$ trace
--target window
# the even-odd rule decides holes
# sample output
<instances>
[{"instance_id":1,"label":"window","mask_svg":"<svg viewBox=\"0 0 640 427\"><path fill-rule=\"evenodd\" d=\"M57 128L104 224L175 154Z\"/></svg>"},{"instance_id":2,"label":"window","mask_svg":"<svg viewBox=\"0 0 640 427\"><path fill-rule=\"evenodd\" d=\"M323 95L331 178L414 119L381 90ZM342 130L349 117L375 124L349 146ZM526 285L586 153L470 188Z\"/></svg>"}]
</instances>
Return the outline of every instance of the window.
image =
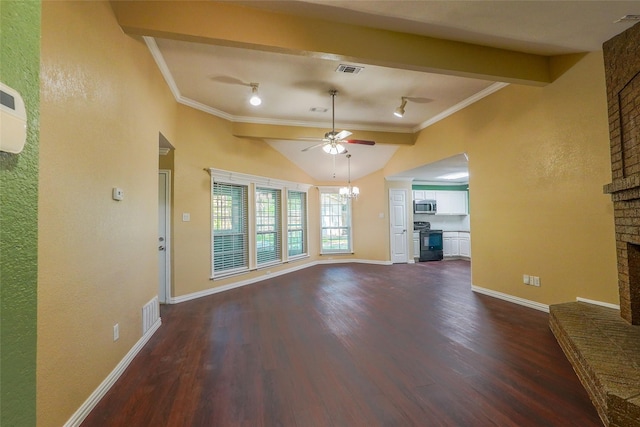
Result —
<instances>
[{"instance_id":1,"label":"window","mask_svg":"<svg viewBox=\"0 0 640 427\"><path fill-rule=\"evenodd\" d=\"M351 240L351 208L350 199L340 196L337 189L321 189L320 197L321 219L321 253L352 253Z\"/></svg>"},{"instance_id":2,"label":"window","mask_svg":"<svg viewBox=\"0 0 640 427\"><path fill-rule=\"evenodd\" d=\"M287 262L292 259L299 259L308 255L307 205L309 185L210 168L211 182L211 279L223 278Z\"/></svg>"},{"instance_id":3,"label":"window","mask_svg":"<svg viewBox=\"0 0 640 427\"><path fill-rule=\"evenodd\" d=\"M221 272L230 273L248 268L247 219L247 187L243 185L237 185L214 182L212 186L212 222L213 244L213 273Z\"/></svg>"},{"instance_id":4,"label":"window","mask_svg":"<svg viewBox=\"0 0 640 427\"><path fill-rule=\"evenodd\" d=\"M288 228L287 232L288 252L288 257L293 257L306 254L306 197L306 192L290 191L287 194L287 218Z\"/></svg>"},{"instance_id":5,"label":"window","mask_svg":"<svg viewBox=\"0 0 640 427\"><path fill-rule=\"evenodd\" d=\"M255 211L256 225L256 241L257 263L259 265L281 261L282 257L281 242L281 226L280 221L281 215L280 190L264 188L256 188L256 207Z\"/></svg>"}]
</instances>

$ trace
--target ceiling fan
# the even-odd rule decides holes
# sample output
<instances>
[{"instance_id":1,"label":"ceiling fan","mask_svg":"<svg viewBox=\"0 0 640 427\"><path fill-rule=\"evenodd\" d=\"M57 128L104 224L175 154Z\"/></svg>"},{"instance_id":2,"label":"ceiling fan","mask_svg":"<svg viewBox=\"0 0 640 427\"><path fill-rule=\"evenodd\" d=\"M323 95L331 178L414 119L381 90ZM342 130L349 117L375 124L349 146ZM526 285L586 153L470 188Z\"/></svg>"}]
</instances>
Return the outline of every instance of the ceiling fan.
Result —
<instances>
[{"instance_id":1,"label":"ceiling fan","mask_svg":"<svg viewBox=\"0 0 640 427\"><path fill-rule=\"evenodd\" d=\"M328 92L330 93L332 100L332 130L326 133L321 143L306 148L301 151L305 152L315 148L322 147L325 152L333 155L346 153L346 149L344 143L354 144L371 145L369 146L375 145L375 141L354 139L344 139L353 134L349 131L345 130L336 133L335 126L335 97L338 92L334 88Z\"/></svg>"}]
</instances>

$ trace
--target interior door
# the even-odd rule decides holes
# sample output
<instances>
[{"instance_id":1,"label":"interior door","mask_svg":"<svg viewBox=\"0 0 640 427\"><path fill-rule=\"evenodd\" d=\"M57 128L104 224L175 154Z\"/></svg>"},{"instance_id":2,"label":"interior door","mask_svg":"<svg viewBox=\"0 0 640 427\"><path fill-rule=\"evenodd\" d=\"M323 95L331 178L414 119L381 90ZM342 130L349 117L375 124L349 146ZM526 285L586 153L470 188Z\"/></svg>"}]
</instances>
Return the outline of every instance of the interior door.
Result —
<instances>
[{"instance_id":1,"label":"interior door","mask_svg":"<svg viewBox=\"0 0 640 427\"><path fill-rule=\"evenodd\" d=\"M408 221L407 210L407 190L401 189L390 189L390 213L389 217L390 223L390 228L391 259L392 263L408 263L408 230L407 225Z\"/></svg>"},{"instance_id":2,"label":"interior door","mask_svg":"<svg viewBox=\"0 0 640 427\"><path fill-rule=\"evenodd\" d=\"M168 303L170 298L170 254L169 247L170 225L170 170L159 170L158 193L158 269L159 273L158 294L160 303Z\"/></svg>"}]
</instances>

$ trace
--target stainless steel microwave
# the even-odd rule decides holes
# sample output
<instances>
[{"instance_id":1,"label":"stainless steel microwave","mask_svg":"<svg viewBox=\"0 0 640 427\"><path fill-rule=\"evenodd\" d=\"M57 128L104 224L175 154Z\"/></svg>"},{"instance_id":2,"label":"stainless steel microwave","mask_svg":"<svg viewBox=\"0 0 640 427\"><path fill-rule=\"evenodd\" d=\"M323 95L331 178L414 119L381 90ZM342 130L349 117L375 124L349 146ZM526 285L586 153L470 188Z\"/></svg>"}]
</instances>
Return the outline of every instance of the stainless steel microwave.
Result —
<instances>
[{"instance_id":1,"label":"stainless steel microwave","mask_svg":"<svg viewBox=\"0 0 640 427\"><path fill-rule=\"evenodd\" d=\"M414 208L414 214L435 214L437 210L436 200L416 200L413 202Z\"/></svg>"}]
</instances>

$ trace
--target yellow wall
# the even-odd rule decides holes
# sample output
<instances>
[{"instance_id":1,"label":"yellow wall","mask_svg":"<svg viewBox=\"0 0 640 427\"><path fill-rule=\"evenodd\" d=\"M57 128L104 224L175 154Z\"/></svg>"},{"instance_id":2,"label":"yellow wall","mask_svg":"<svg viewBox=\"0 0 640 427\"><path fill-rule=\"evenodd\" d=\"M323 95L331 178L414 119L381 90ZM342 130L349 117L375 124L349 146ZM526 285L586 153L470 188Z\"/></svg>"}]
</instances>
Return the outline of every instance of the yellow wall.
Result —
<instances>
[{"instance_id":1,"label":"yellow wall","mask_svg":"<svg viewBox=\"0 0 640 427\"><path fill-rule=\"evenodd\" d=\"M474 285L546 304L570 301L580 297L618 304L612 203L609 196L602 193L602 185L611 182L606 98L602 53L597 51L579 59L575 65L553 83L543 88L509 86L421 132L415 147L401 147L385 169L385 174L391 174L463 152L469 155L472 252L472 280ZM523 273L541 277L541 287L537 288L522 284Z\"/></svg>"},{"instance_id":2,"label":"yellow wall","mask_svg":"<svg viewBox=\"0 0 640 427\"><path fill-rule=\"evenodd\" d=\"M209 280L211 264L210 174L203 169L214 168L305 184L313 184L313 179L262 140L233 138L230 122L180 104L178 108L178 136L172 143L176 148L174 156L175 175L173 192L174 198L173 261L174 279L172 295L178 297L239 281L266 275L266 270L252 272L242 276L213 281ZM309 244L312 254L318 252L318 226L317 215L311 214L309 228ZM309 212L318 212L317 198L310 189L309 196ZM267 269L272 272L310 261L308 259ZM182 213L190 213L190 222L182 222Z\"/></svg>"},{"instance_id":3,"label":"yellow wall","mask_svg":"<svg viewBox=\"0 0 640 427\"><path fill-rule=\"evenodd\" d=\"M182 296L265 274L261 271L225 280L210 281L210 177L203 169L211 167L283 180L318 185L312 179L262 140L234 138L231 122L176 104L143 42L123 34L106 2L43 2L38 295L38 425L62 426L141 337L141 306L157 294L157 204L158 132L162 132L176 148L173 157L173 296ZM610 182L608 133L602 57L599 52L585 56L555 82L543 88L510 86L420 132L416 146L400 147L386 168L355 181L362 193L353 210L355 259L389 261L388 189L410 187L409 183L384 181L386 176L463 152L469 153L470 180L473 284L546 304L583 297L617 304L617 296L612 205L601 185ZM276 271L317 260L319 249L318 189L309 189L309 228L310 258L269 270ZM539 289L522 285L522 274L540 275L543 284ZM113 186L123 187L126 199L119 203L110 199ZM120 341L112 342L112 326L120 323ZM181 222L183 211L191 214L191 222Z\"/></svg>"},{"instance_id":4,"label":"yellow wall","mask_svg":"<svg viewBox=\"0 0 640 427\"><path fill-rule=\"evenodd\" d=\"M66 422L141 337L141 307L157 293L157 184L159 131L173 140L176 105L145 44L124 34L117 25L108 2L42 2L41 95L39 205L37 395L38 426L60 426ZM123 188L125 197L121 203L111 200L111 190L116 186ZM113 343L113 326L117 322L120 327L120 340Z\"/></svg>"},{"instance_id":5,"label":"yellow wall","mask_svg":"<svg viewBox=\"0 0 640 427\"><path fill-rule=\"evenodd\" d=\"M389 210L388 191L385 191L385 182L383 172L380 170L353 182L360 188L361 196L352 204L354 258L363 260L386 261L390 260L389 219L388 221Z\"/></svg>"}]
</instances>

